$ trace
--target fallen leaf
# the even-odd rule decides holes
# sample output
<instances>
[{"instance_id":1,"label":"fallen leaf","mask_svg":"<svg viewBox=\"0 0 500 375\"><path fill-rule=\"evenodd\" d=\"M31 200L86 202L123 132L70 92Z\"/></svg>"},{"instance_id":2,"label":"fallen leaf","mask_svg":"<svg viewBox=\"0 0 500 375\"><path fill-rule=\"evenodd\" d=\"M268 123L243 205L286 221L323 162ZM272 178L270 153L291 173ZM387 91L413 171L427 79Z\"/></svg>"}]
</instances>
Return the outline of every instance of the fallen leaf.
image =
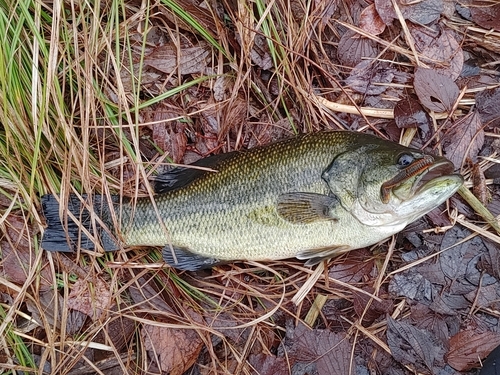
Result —
<instances>
[{"instance_id":1,"label":"fallen leaf","mask_svg":"<svg viewBox=\"0 0 500 375\"><path fill-rule=\"evenodd\" d=\"M456 168L461 168L466 159L468 158L474 162L476 162L478 153L483 146L485 138L482 123L480 117L476 111L473 111L461 118L454 124L444 149L447 158L453 162Z\"/></svg>"},{"instance_id":2,"label":"fallen leaf","mask_svg":"<svg viewBox=\"0 0 500 375\"><path fill-rule=\"evenodd\" d=\"M489 332L489 331L480 333L475 331L461 331L450 338L450 348L446 356L448 364L458 371L466 371L479 366L479 360L485 358L494 348L500 344L500 333L496 332Z\"/></svg>"},{"instance_id":3,"label":"fallen leaf","mask_svg":"<svg viewBox=\"0 0 500 375\"><path fill-rule=\"evenodd\" d=\"M415 46L417 50L421 55L421 61L436 71L449 77L454 81L459 77L462 72L464 63L464 57L462 49L450 30L438 28L437 30L423 26L410 24L408 27L415 41Z\"/></svg>"},{"instance_id":4,"label":"fallen leaf","mask_svg":"<svg viewBox=\"0 0 500 375\"><path fill-rule=\"evenodd\" d=\"M440 18L441 13L444 9L443 0L420 0L422 1L410 2L405 3L401 1L398 1L404 18L414 23L426 25Z\"/></svg>"},{"instance_id":5,"label":"fallen leaf","mask_svg":"<svg viewBox=\"0 0 500 375\"><path fill-rule=\"evenodd\" d=\"M261 34L257 34L254 39L253 47L250 53L251 58L253 63L254 63L258 66L264 70L269 70L273 68L274 64L271 55L267 39Z\"/></svg>"},{"instance_id":6,"label":"fallen leaf","mask_svg":"<svg viewBox=\"0 0 500 375\"><path fill-rule=\"evenodd\" d=\"M382 300L380 301L373 299L367 294L359 292L353 292L353 306L356 313L359 317L363 316L363 324L370 324L372 323L381 316L386 316L387 314L391 314L394 308L394 301L386 294L379 293L378 296ZM371 294L375 291L372 287L366 286L361 289Z\"/></svg>"},{"instance_id":7,"label":"fallen leaf","mask_svg":"<svg viewBox=\"0 0 500 375\"><path fill-rule=\"evenodd\" d=\"M415 2L411 2L396 0L404 19L408 19L414 23L426 25L438 19L445 8L442 0L424 0ZM397 17L392 1L393 0L376 0L374 2L376 9L384 23L389 26L392 25L393 20L398 18Z\"/></svg>"},{"instance_id":8,"label":"fallen leaf","mask_svg":"<svg viewBox=\"0 0 500 375\"><path fill-rule=\"evenodd\" d=\"M431 121L430 117L423 107L414 95L407 95L398 102L396 104L394 108L394 116L396 124L399 128L418 128L422 131L424 138L429 134Z\"/></svg>"},{"instance_id":9,"label":"fallen leaf","mask_svg":"<svg viewBox=\"0 0 500 375\"><path fill-rule=\"evenodd\" d=\"M444 355L445 351L443 345L427 330L419 329L407 323L397 321L388 316L387 321L387 342L393 357L399 362L403 364L410 365L418 371L434 373L434 368L444 365Z\"/></svg>"},{"instance_id":10,"label":"fallen leaf","mask_svg":"<svg viewBox=\"0 0 500 375\"><path fill-rule=\"evenodd\" d=\"M162 374L177 375L181 375L191 367L195 362L203 346L203 342L198 334L194 330L188 329L177 329L162 327L154 325L145 324L142 329L141 334L143 338L145 347L148 352L151 362L156 363Z\"/></svg>"},{"instance_id":11,"label":"fallen leaf","mask_svg":"<svg viewBox=\"0 0 500 375\"><path fill-rule=\"evenodd\" d=\"M278 357L274 355L266 354L262 353L260 354L253 354L249 356L249 362L257 372L258 375L289 375L288 365L286 359L282 357Z\"/></svg>"},{"instance_id":12,"label":"fallen leaf","mask_svg":"<svg viewBox=\"0 0 500 375\"><path fill-rule=\"evenodd\" d=\"M408 272L396 274L391 280L389 286L389 292L396 296L400 297L403 296L416 301L425 301L428 303L432 301L433 289L433 285L421 274L411 270Z\"/></svg>"},{"instance_id":13,"label":"fallen leaf","mask_svg":"<svg viewBox=\"0 0 500 375\"><path fill-rule=\"evenodd\" d=\"M111 304L111 287L99 277L94 277L90 279L78 279L73 286L67 300L67 307L74 310L79 311L95 320L99 320L103 313L109 309Z\"/></svg>"},{"instance_id":14,"label":"fallen leaf","mask_svg":"<svg viewBox=\"0 0 500 375\"><path fill-rule=\"evenodd\" d=\"M343 375L349 373L351 350L351 345L345 333L335 333L328 330L312 329L300 322L297 327L287 327L287 332L286 341L289 348L288 355L293 361L304 362L315 362L316 368L318 374Z\"/></svg>"},{"instance_id":15,"label":"fallen leaf","mask_svg":"<svg viewBox=\"0 0 500 375\"><path fill-rule=\"evenodd\" d=\"M375 4L371 4L365 8L361 13L359 23L359 27L369 34L374 35L378 35L382 33L385 29L386 25L381 18L378 13L375 7Z\"/></svg>"},{"instance_id":16,"label":"fallen leaf","mask_svg":"<svg viewBox=\"0 0 500 375\"><path fill-rule=\"evenodd\" d=\"M447 231L444 236L441 246L441 251L446 250L440 254L439 261L442 270L445 276L451 280L455 280L462 275L464 275L466 270L466 265L463 261L468 248L468 241L460 244L460 241L468 235L459 226L455 226Z\"/></svg>"},{"instance_id":17,"label":"fallen leaf","mask_svg":"<svg viewBox=\"0 0 500 375\"><path fill-rule=\"evenodd\" d=\"M476 109L479 114L483 124L491 127L500 126L500 87L497 88L485 90L478 93L475 97L476 105Z\"/></svg>"},{"instance_id":18,"label":"fallen leaf","mask_svg":"<svg viewBox=\"0 0 500 375\"><path fill-rule=\"evenodd\" d=\"M329 268L328 275L330 278L350 284L360 282L363 278L371 273L375 265L373 259L370 259L370 252L361 248L360 250L355 250L349 253L349 256L345 258L342 262L334 262L332 266Z\"/></svg>"},{"instance_id":19,"label":"fallen leaf","mask_svg":"<svg viewBox=\"0 0 500 375\"><path fill-rule=\"evenodd\" d=\"M418 68L415 73L414 80L414 87L417 95L422 104L430 110L437 112L450 112L458 98L460 90L452 79L431 69L422 68Z\"/></svg>"},{"instance_id":20,"label":"fallen leaf","mask_svg":"<svg viewBox=\"0 0 500 375\"><path fill-rule=\"evenodd\" d=\"M377 56L378 52L377 46L375 42L367 38L359 36L358 34L348 29L342 36L339 42L337 53L337 57L344 66L353 67L360 63L365 58L373 58Z\"/></svg>"},{"instance_id":21,"label":"fallen leaf","mask_svg":"<svg viewBox=\"0 0 500 375\"><path fill-rule=\"evenodd\" d=\"M155 48L147 55L144 58L143 63L145 67L151 67L165 74L176 74L183 75L204 72L206 69L209 61L210 51L206 46L202 45L189 48L184 47L184 48L177 49L174 44L166 44Z\"/></svg>"},{"instance_id":22,"label":"fallen leaf","mask_svg":"<svg viewBox=\"0 0 500 375\"><path fill-rule=\"evenodd\" d=\"M483 28L490 29L495 29L500 32L500 4L492 1L487 1L475 0L469 7L473 21Z\"/></svg>"},{"instance_id":23,"label":"fallen leaf","mask_svg":"<svg viewBox=\"0 0 500 375\"><path fill-rule=\"evenodd\" d=\"M3 229L0 233L0 276L13 283L20 285L24 285L32 267L36 265L34 263L36 256L33 247L33 242L28 239L33 236L34 232L31 227L26 224L26 220L22 217L14 214L9 214L3 221ZM51 269L47 263L38 272L39 286L42 291L46 290L52 287L52 281L53 279Z\"/></svg>"},{"instance_id":24,"label":"fallen leaf","mask_svg":"<svg viewBox=\"0 0 500 375\"><path fill-rule=\"evenodd\" d=\"M362 94L369 95L379 95L386 91L388 84L390 84L395 76L394 69L390 67L388 63L382 63L371 60L364 60L355 66L346 80L346 84L352 89Z\"/></svg>"}]
</instances>

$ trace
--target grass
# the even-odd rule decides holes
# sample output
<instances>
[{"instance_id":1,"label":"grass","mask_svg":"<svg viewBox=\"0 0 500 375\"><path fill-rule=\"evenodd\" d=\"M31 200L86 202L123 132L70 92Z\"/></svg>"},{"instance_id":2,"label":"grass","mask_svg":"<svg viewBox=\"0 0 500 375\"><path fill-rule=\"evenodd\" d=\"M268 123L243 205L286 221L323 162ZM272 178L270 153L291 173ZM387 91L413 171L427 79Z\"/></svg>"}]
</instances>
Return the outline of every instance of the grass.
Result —
<instances>
[{"instance_id":1,"label":"grass","mask_svg":"<svg viewBox=\"0 0 500 375\"><path fill-rule=\"evenodd\" d=\"M248 265L198 279L161 267L159 253L135 249L102 256L78 254L74 258L41 252L37 241L45 223L39 215L41 194L61 194L63 203L70 193L137 196L153 194L147 179L170 160L168 151L157 146L150 127L167 121L198 140L204 131L216 140L216 148L228 151L248 146L245 138L266 139L259 127L264 123L279 123L274 129L282 136L344 123L310 99L308 89L335 86L336 67L326 58L329 45L319 35L326 32L333 39L332 25L322 19L324 9L311 11L312 3L305 4L306 9L291 11L289 1L236 2L219 18L217 9L192 9L186 1L128 2L121 0L99 1L49 2L0 0L0 224L4 242L17 245L16 264L24 267L25 284L13 282L0 275L0 291L13 299L0 305L0 366L6 374L40 372L46 365L45 373L64 374L79 366L87 366L97 373L106 373L93 364L112 356L123 369L146 363L145 342L140 325L149 324L168 329L193 328L206 346L213 372L229 369L233 360L242 373L248 345L276 336L272 326L278 309L298 320L315 298L309 296L297 310L282 302L293 297L310 275L300 262L272 263L272 267ZM204 42L210 56L194 73L179 75L177 70L156 79L147 62L160 43L173 45L179 57L185 49ZM107 305L101 316L90 319L67 306L78 280L85 280L93 302ZM225 332L233 330L246 339L246 345L237 345L203 319L223 316L229 322ZM329 285L327 274L318 274L321 293L351 299L348 293ZM262 37L261 58L270 60L271 68L263 69L252 55L257 37ZM218 358L219 352L208 333L220 338L228 358ZM154 118L160 112L177 111L179 121ZM216 135L208 132L211 118L224 125ZM244 105L243 115L233 114L241 101ZM268 81L262 82L260 72L268 70ZM108 287L109 297L98 288L104 284ZM112 327L123 334L111 338ZM2 257L6 260L7 248L2 248ZM206 149L197 150L201 155L209 149L207 140ZM152 36L156 29L162 38Z\"/></svg>"}]
</instances>

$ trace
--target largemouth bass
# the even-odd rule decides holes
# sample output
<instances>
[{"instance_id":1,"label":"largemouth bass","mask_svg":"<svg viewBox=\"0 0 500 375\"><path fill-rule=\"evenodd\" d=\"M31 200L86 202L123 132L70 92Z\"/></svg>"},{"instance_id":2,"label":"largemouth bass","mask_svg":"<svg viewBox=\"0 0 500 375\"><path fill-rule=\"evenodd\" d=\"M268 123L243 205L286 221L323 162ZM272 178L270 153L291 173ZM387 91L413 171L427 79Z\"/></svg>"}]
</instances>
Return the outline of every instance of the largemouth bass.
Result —
<instances>
[{"instance_id":1,"label":"largemouth bass","mask_svg":"<svg viewBox=\"0 0 500 375\"><path fill-rule=\"evenodd\" d=\"M61 219L58 199L50 194L42 197L42 208L48 224L43 236L42 247L50 251L72 251L76 248L114 250L127 246L164 246L163 259L171 266L185 270L195 270L235 260L274 260L294 257L305 260L310 265L351 250L372 245L402 230L405 226L439 205L456 192L463 182L463 176L454 173L454 166L449 160L365 134L345 131L333 131L303 135L265 146L213 156L198 161L189 166L175 168L156 178L154 204L148 197L134 200L115 197L110 201L103 196L78 198L71 195L67 207L69 213Z\"/></svg>"}]
</instances>

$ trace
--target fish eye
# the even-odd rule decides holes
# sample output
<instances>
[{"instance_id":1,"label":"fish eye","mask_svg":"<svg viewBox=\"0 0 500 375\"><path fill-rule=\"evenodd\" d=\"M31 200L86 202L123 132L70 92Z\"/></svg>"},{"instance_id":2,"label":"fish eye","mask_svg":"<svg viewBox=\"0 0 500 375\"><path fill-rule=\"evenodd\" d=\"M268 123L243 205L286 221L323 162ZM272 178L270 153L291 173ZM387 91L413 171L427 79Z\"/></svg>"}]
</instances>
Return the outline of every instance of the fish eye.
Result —
<instances>
[{"instance_id":1,"label":"fish eye","mask_svg":"<svg viewBox=\"0 0 500 375\"><path fill-rule=\"evenodd\" d=\"M399 155L397 159L397 166L400 168L405 168L412 164L412 163L415 159L413 156L413 155L407 153L403 153Z\"/></svg>"}]
</instances>

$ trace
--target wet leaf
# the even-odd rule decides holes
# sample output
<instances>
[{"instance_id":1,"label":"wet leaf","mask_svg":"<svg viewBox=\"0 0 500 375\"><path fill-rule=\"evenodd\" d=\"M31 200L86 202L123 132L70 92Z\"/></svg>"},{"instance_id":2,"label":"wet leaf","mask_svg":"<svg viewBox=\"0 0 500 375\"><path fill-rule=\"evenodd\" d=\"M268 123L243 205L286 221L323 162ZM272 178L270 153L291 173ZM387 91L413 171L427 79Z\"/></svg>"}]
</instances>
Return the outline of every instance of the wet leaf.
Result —
<instances>
[{"instance_id":1,"label":"wet leaf","mask_svg":"<svg viewBox=\"0 0 500 375\"><path fill-rule=\"evenodd\" d=\"M423 1L411 2L401 2L400 7L404 18L413 22L413 23L426 25L438 19L440 16L444 8L443 0L421 0Z\"/></svg>"},{"instance_id":2,"label":"wet leaf","mask_svg":"<svg viewBox=\"0 0 500 375\"><path fill-rule=\"evenodd\" d=\"M378 35L382 33L385 29L386 25L381 18L378 13L375 7L375 4L371 4L361 12L359 23L359 27L368 33L372 35Z\"/></svg>"},{"instance_id":3,"label":"wet leaf","mask_svg":"<svg viewBox=\"0 0 500 375\"><path fill-rule=\"evenodd\" d=\"M478 112L482 121L482 123L491 127L496 126L500 126L500 88L485 90L479 93L475 96L476 104L476 109Z\"/></svg>"},{"instance_id":4,"label":"wet leaf","mask_svg":"<svg viewBox=\"0 0 500 375\"><path fill-rule=\"evenodd\" d=\"M81 312L95 320L100 319L101 315L108 309L110 308L112 293L108 284L98 277L94 277L90 279L78 279L73 286L67 300L67 307Z\"/></svg>"},{"instance_id":5,"label":"wet leaf","mask_svg":"<svg viewBox=\"0 0 500 375\"><path fill-rule=\"evenodd\" d=\"M460 168L467 157L474 162L477 160L477 156L484 143L484 132L480 118L477 112L473 111L460 119L454 124L452 130L450 133L448 142L445 148L446 157L452 161L456 168Z\"/></svg>"},{"instance_id":6,"label":"wet leaf","mask_svg":"<svg viewBox=\"0 0 500 375\"><path fill-rule=\"evenodd\" d=\"M397 274L396 274L390 282L389 287L389 292L396 296L403 296L416 301L425 301L429 302L432 300L433 290L433 285L421 274L413 271Z\"/></svg>"},{"instance_id":7,"label":"wet leaf","mask_svg":"<svg viewBox=\"0 0 500 375\"><path fill-rule=\"evenodd\" d=\"M500 333L496 332L484 332L480 333L475 331L462 331L450 338L450 348L447 354L447 360L448 364L458 371L467 371L475 367L479 367L479 360L485 358L496 346L500 344Z\"/></svg>"},{"instance_id":8,"label":"wet leaf","mask_svg":"<svg viewBox=\"0 0 500 375\"><path fill-rule=\"evenodd\" d=\"M424 0L416 2L410 2L397 0L397 4L401 11L404 19L407 19L417 24L428 24L438 19L443 11L444 7L442 0ZM389 26L397 17L394 7L391 0L375 0L375 5L376 9L384 23Z\"/></svg>"},{"instance_id":9,"label":"wet leaf","mask_svg":"<svg viewBox=\"0 0 500 375\"><path fill-rule=\"evenodd\" d=\"M257 33L254 40L254 44L250 54L252 60L256 65L265 70L269 70L273 68L274 64L270 53L269 46L265 37Z\"/></svg>"},{"instance_id":10,"label":"wet leaf","mask_svg":"<svg viewBox=\"0 0 500 375\"><path fill-rule=\"evenodd\" d=\"M434 70L449 77L455 81L460 75L462 71L464 62L464 57L462 49L451 31L447 29L441 29L435 30L431 28L418 25L409 24L409 29L414 39L417 51L421 53L421 60Z\"/></svg>"},{"instance_id":11,"label":"wet leaf","mask_svg":"<svg viewBox=\"0 0 500 375\"><path fill-rule=\"evenodd\" d=\"M369 95L379 95L386 91L388 84L390 84L395 76L394 71L387 63L381 63L370 60L364 60L355 66L350 75L346 80L346 84L352 89L362 94Z\"/></svg>"},{"instance_id":12,"label":"wet leaf","mask_svg":"<svg viewBox=\"0 0 500 375\"><path fill-rule=\"evenodd\" d=\"M33 267L36 255L32 248L32 242L28 240L33 234L33 230L26 223L23 217L12 214L9 214L3 222L5 230L0 231L0 276L13 283L20 285L24 285L30 272L31 267ZM39 272L40 283L40 287L43 291L52 287L52 273L49 266L45 265Z\"/></svg>"},{"instance_id":13,"label":"wet leaf","mask_svg":"<svg viewBox=\"0 0 500 375\"><path fill-rule=\"evenodd\" d=\"M418 97L422 104L430 110L438 112L450 112L459 96L459 88L452 79L431 69L419 68L415 71L414 87Z\"/></svg>"},{"instance_id":14,"label":"wet leaf","mask_svg":"<svg viewBox=\"0 0 500 375\"><path fill-rule=\"evenodd\" d=\"M183 75L204 72L207 67L210 53L209 49L202 45L189 48L186 47L178 49L172 44L167 44L154 48L149 54L145 56L143 62L145 66L153 68L165 74L178 74Z\"/></svg>"},{"instance_id":15,"label":"wet leaf","mask_svg":"<svg viewBox=\"0 0 500 375\"><path fill-rule=\"evenodd\" d=\"M476 0L469 7L473 21L482 27L489 29L495 29L500 32L500 4L496 3L492 1L486 1Z\"/></svg>"},{"instance_id":16,"label":"wet leaf","mask_svg":"<svg viewBox=\"0 0 500 375\"><path fill-rule=\"evenodd\" d=\"M427 373L434 373L434 366L441 366L445 363L443 359L445 351L443 346L429 331L417 328L405 322L399 322L388 316L387 323L387 341L393 357L402 364L411 365L417 370Z\"/></svg>"},{"instance_id":17,"label":"wet leaf","mask_svg":"<svg viewBox=\"0 0 500 375\"><path fill-rule=\"evenodd\" d=\"M328 274L331 278L348 283L354 283L359 282L373 270L374 266L374 261L370 259L370 253L365 250L355 250L350 252L348 257L342 262L334 263L330 268Z\"/></svg>"},{"instance_id":18,"label":"wet leaf","mask_svg":"<svg viewBox=\"0 0 500 375\"><path fill-rule=\"evenodd\" d=\"M466 270L466 265L463 261L468 248L468 241L462 244L456 245L458 243L468 235L459 226L455 226L447 231L444 236L441 246L441 251L450 247L452 247L440 254L439 262L444 275L451 280L456 280L460 275L464 275Z\"/></svg>"},{"instance_id":19,"label":"wet leaf","mask_svg":"<svg viewBox=\"0 0 500 375\"><path fill-rule=\"evenodd\" d=\"M386 295L379 293L377 297L381 298L381 301L375 300L371 300L370 296L364 293L356 292L353 296L353 303L354 309L356 313L359 317L363 316L363 324L370 324L381 316L392 313L394 306L394 301ZM369 293L373 293L375 290L371 287L366 286L362 288L362 289Z\"/></svg>"},{"instance_id":20,"label":"wet leaf","mask_svg":"<svg viewBox=\"0 0 500 375\"><path fill-rule=\"evenodd\" d=\"M327 330L312 329L301 323L295 328L287 328L287 342L291 345L288 355L294 360L301 362L315 362L318 374L344 375L349 372L351 349L351 345L348 340L347 336L343 333L335 333Z\"/></svg>"},{"instance_id":21,"label":"wet leaf","mask_svg":"<svg viewBox=\"0 0 500 375\"><path fill-rule=\"evenodd\" d=\"M360 36L351 30L347 30L342 36L339 42L337 57L342 64L349 67L354 67L364 59L362 58L373 58L377 56L378 52L376 44L372 40Z\"/></svg>"},{"instance_id":22,"label":"wet leaf","mask_svg":"<svg viewBox=\"0 0 500 375\"><path fill-rule=\"evenodd\" d=\"M414 95L404 96L404 98L396 103L394 110L394 116L396 124L399 128L410 128L417 127L421 129L424 135L429 133L430 129L431 120L428 114Z\"/></svg>"},{"instance_id":23,"label":"wet leaf","mask_svg":"<svg viewBox=\"0 0 500 375\"><path fill-rule=\"evenodd\" d=\"M259 375L289 375L290 373L288 369L287 360L283 357L277 357L274 355L262 354L250 355L249 360L250 363Z\"/></svg>"},{"instance_id":24,"label":"wet leaf","mask_svg":"<svg viewBox=\"0 0 500 375\"><path fill-rule=\"evenodd\" d=\"M144 340L145 349L147 350L151 361L156 364L162 373L173 375L181 375L193 365L197 358L203 346L203 342L198 334L194 330L188 329L176 329L144 324L141 334Z\"/></svg>"}]
</instances>

